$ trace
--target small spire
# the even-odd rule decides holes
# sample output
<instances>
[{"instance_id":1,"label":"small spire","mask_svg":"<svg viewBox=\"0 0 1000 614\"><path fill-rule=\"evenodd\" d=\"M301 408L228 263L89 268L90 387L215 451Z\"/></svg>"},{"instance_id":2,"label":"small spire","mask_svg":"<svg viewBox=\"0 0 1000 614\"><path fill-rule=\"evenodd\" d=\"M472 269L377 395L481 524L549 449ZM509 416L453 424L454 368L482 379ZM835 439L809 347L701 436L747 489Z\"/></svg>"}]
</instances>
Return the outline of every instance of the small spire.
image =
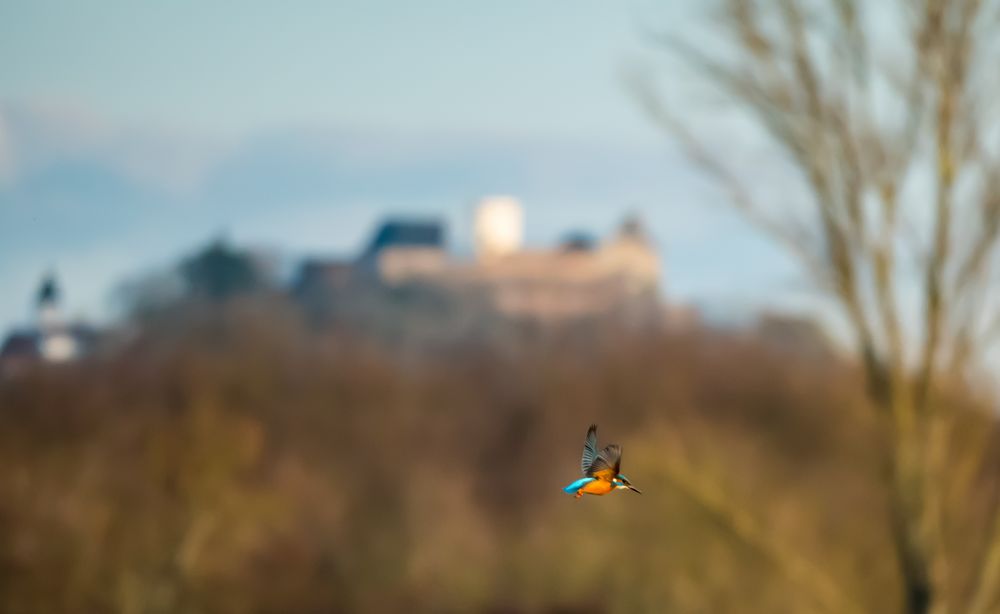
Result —
<instances>
[{"instance_id":1,"label":"small spire","mask_svg":"<svg viewBox=\"0 0 1000 614\"><path fill-rule=\"evenodd\" d=\"M43 277L37 293L36 303L38 308L49 307L53 307L57 305L59 301L61 293L54 272L50 270Z\"/></svg>"}]
</instances>

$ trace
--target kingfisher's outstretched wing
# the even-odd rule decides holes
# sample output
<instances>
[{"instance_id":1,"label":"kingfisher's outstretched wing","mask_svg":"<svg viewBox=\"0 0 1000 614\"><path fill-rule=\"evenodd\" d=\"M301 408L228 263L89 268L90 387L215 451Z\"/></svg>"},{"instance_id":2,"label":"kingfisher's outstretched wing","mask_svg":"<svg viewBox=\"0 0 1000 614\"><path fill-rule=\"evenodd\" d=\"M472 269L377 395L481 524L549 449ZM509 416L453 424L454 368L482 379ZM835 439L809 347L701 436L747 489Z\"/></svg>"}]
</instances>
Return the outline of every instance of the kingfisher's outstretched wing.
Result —
<instances>
[{"instance_id":1,"label":"kingfisher's outstretched wing","mask_svg":"<svg viewBox=\"0 0 1000 614\"><path fill-rule=\"evenodd\" d=\"M590 469L598 455L597 442L597 424L591 424L588 430L586 438L581 463L581 468L583 475L590 477Z\"/></svg>"},{"instance_id":2,"label":"kingfisher's outstretched wing","mask_svg":"<svg viewBox=\"0 0 1000 614\"><path fill-rule=\"evenodd\" d=\"M587 471L584 473L588 476L610 482L619 474L622 452L621 446L617 444L609 444L596 455Z\"/></svg>"}]
</instances>

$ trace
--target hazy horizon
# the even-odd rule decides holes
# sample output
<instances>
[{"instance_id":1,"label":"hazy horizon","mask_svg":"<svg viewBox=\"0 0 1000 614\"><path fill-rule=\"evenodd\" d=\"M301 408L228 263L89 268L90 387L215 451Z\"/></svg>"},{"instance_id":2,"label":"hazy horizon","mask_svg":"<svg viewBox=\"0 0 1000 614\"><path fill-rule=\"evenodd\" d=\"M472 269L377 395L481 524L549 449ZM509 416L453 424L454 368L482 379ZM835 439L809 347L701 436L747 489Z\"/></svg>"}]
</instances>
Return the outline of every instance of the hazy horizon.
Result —
<instances>
[{"instance_id":1,"label":"hazy horizon","mask_svg":"<svg viewBox=\"0 0 1000 614\"><path fill-rule=\"evenodd\" d=\"M102 322L114 313L109 298L121 281L168 265L221 232L236 243L273 249L291 257L356 252L381 218L399 213L438 216L448 223L453 248L467 243L469 206L479 197L494 193L514 194L526 205L528 244L545 247L575 229L605 236L628 211L641 214L662 252L665 294L673 300L737 313L786 302L794 272L783 256L740 223L647 119L623 82L627 71L658 62L637 24L647 2L618 6L595 2L538 6L528 1L474 8L460 2L437 2L417 8L390 2L307 6L296 12L250 2L237 13L212 6L182 3L155 7L110 2L83 12L67 1L0 7L0 233L0 330L27 321L39 276L54 268L64 287L67 312Z\"/></svg>"}]
</instances>

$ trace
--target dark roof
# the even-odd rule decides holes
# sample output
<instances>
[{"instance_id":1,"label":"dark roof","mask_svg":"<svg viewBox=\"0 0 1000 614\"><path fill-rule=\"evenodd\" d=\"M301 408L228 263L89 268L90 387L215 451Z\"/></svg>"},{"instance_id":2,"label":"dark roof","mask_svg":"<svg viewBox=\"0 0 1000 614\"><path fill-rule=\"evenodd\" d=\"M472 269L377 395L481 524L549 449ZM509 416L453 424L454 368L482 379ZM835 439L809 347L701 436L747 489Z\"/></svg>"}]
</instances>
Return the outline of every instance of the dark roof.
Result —
<instances>
[{"instance_id":1,"label":"dark roof","mask_svg":"<svg viewBox=\"0 0 1000 614\"><path fill-rule=\"evenodd\" d=\"M391 220L383 223L373 238L366 253L372 255L391 247L426 247L441 248L444 244L444 228L442 222L431 220L424 221L416 220Z\"/></svg>"},{"instance_id":2,"label":"dark roof","mask_svg":"<svg viewBox=\"0 0 1000 614\"><path fill-rule=\"evenodd\" d=\"M8 336L0 349L0 357L7 358L29 357L33 358L38 356L38 333L35 331L15 331Z\"/></svg>"},{"instance_id":3,"label":"dark roof","mask_svg":"<svg viewBox=\"0 0 1000 614\"><path fill-rule=\"evenodd\" d=\"M27 358L32 359L41 357L39 345L43 335L40 330L30 329L22 329L11 332L0 347L0 358L8 359L15 358ZM85 324L75 323L64 327L61 332L70 335L85 350L94 344L98 339L99 334L97 330Z\"/></svg>"},{"instance_id":4,"label":"dark roof","mask_svg":"<svg viewBox=\"0 0 1000 614\"><path fill-rule=\"evenodd\" d=\"M307 292L315 288L321 288L344 287L350 282L354 272L354 267L352 263L337 261L327 261L311 259L301 263L296 279L293 284L293 291L297 293Z\"/></svg>"},{"instance_id":5,"label":"dark roof","mask_svg":"<svg viewBox=\"0 0 1000 614\"><path fill-rule=\"evenodd\" d=\"M310 259L304 261L300 266L299 272L300 276L312 276L316 275L327 276L334 276L349 275L353 269L353 265L349 262L343 261L327 261L315 259Z\"/></svg>"},{"instance_id":6,"label":"dark roof","mask_svg":"<svg viewBox=\"0 0 1000 614\"><path fill-rule=\"evenodd\" d=\"M597 242L593 235L584 231L573 231L564 236L560 245L564 251L589 251L593 250Z\"/></svg>"}]
</instances>

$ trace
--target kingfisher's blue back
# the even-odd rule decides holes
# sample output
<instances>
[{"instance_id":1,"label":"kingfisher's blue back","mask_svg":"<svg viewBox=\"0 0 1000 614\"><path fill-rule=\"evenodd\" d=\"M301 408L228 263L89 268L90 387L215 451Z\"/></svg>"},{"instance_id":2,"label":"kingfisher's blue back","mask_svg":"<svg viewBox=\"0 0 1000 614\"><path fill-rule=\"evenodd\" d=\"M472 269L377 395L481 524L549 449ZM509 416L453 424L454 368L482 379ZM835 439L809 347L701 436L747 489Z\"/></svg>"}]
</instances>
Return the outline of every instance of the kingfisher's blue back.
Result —
<instances>
[{"instance_id":1,"label":"kingfisher's blue back","mask_svg":"<svg viewBox=\"0 0 1000 614\"><path fill-rule=\"evenodd\" d=\"M585 477L579 479L567 486L563 489L566 493L570 494L574 494L584 486L589 483L595 480L595 478L589 477Z\"/></svg>"}]
</instances>

